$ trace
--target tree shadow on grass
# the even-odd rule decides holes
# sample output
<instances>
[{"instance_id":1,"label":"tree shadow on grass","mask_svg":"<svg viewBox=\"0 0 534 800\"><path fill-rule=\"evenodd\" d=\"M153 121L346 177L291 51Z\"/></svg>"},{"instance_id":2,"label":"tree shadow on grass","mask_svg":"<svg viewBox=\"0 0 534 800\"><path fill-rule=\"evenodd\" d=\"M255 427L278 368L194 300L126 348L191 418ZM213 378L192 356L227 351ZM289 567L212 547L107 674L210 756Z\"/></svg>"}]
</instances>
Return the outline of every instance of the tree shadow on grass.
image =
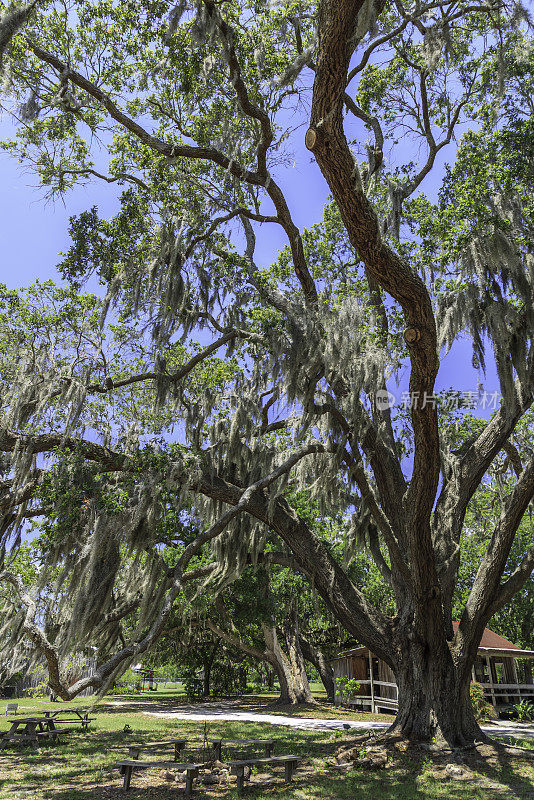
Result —
<instances>
[{"instance_id":1,"label":"tree shadow on grass","mask_svg":"<svg viewBox=\"0 0 534 800\"><path fill-rule=\"evenodd\" d=\"M246 796L251 800L301 800L306 797L315 800L353 800L358 797L367 800L428 800L445 796L440 792L435 794L431 788L419 786L415 775L407 775L402 772L388 773L367 773L360 771L343 776L321 773L299 776L289 785L280 783L266 787L250 784L246 790ZM163 779L156 785L133 786L126 794L118 782L50 788L40 792L39 796L47 800L120 800L125 797L134 800L165 800L184 797L184 785L179 783L165 783ZM236 788L220 787L214 789L200 787L195 789L194 797L200 800L237 800ZM471 800L475 797L484 797L483 793L476 793L466 784L447 784L446 800ZM27 800L35 800L30 795Z\"/></svg>"},{"instance_id":2,"label":"tree shadow on grass","mask_svg":"<svg viewBox=\"0 0 534 800\"><path fill-rule=\"evenodd\" d=\"M489 791L476 783L436 780L431 774L437 764L433 755L411 748L392 757L387 769L372 771L359 769L342 774L329 767L321 766L325 759L332 764L334 752L340 747L354 745L354 737L337 732L326 739L323 731L303 731L273 726L269 731L275 740L275 753L289 753L318 760L307 774L298 775L292 785L263 788L252 786L246 791L251 800L353 800L360 797L370 800L467 800L490 797L534 798L532 779L518 769L518 758L499 746L482 754L467 751L461 761L486 781L504 786L506 790ZM165 729L138 731L128 736L122 730L97 732L92 735L74 735L61 746L45 746L38 756L22 750L9 752L11 759L1 758L2 764L11 760L13 768L5 770L4 797L16 795L27 800L98 800L104 799L158 800L183 797L184 785L177 782L166 783L163 772L137 774L130 792L125 793L115 762L126 756L126 748L132 740L167 739L184 733L183 727L170 725ZM208 740L222 735L228 738L243 738L245 734L265 738L264 726L239 722L210 724L207 733ZM200 800L235 800L235 790L206 787L194 792ZM203 744L204 728L198 724L189 736L188 748L184 752L184 762ZM455 758L444 755L441 766ZM362 746L374 743L372 738L361 742ZM529 761L534 772L534 755Z\"/></svg>"},{"instance_id":3,"label":"tree shadow on grass","mask_svg":"<svg viewBox=\"0 0 534 800\"><path fill-rule=\"evenodd\" d=\"M528 750L523 751L519 748L503 744L496 739L482 747L484 757L479 757L475 763L475 768L490 781L507 787L512 796L523 798L534 798L534 751ZM520 771L526 773L521 776Z\"/></svg>"}]
</instances>

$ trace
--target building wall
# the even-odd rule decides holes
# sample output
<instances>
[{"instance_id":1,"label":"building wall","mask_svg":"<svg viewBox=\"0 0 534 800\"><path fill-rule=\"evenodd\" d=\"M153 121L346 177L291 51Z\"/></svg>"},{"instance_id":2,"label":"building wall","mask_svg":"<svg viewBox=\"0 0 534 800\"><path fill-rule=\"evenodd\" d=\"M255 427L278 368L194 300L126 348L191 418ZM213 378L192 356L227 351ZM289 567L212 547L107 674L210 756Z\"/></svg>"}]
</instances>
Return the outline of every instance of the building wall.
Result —
<instances>
[{"instance_id":1,"label":"building wall","mask_svg":"<svg viewBox=\"0 0 534 800\"><path fill-rule=\"evenodd\" d=\"M374 656L372 657L373 671L373 688L370 684L369 655L367 650L364 654L342 656L332 662L336 687L335 702L364 707L373 710L383 708L395 709L398 693L396 685L384 687L383 683L396 684L394 673L386 663ZM495 656L478 655L473 668L473 679L483 684L493 684L484 687L487 699L497 706L507 706L524 699L534 702L534 686L532 682L532 667L528 660L499 655ZM364 682L352 698L346 698L338 688L338 680L344 677ZM390 701L382 706L379 698Z\"/></svg>"}]
</instances>

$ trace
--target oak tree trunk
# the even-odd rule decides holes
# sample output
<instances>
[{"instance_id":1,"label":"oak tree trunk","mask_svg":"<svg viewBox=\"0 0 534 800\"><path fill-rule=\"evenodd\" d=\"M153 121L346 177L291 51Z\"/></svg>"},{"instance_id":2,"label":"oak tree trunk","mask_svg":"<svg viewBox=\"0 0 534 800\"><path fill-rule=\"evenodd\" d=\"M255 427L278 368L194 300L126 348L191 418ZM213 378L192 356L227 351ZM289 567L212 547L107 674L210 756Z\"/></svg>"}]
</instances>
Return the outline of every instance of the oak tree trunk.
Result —
<instances>
[{"instance_id":1,"label":"oak tree trunk","mask_svg":"<svg viewBox=\"0 0 534 800\"><path fill-rule=\"evenodd\" d=\"M407 642L395 669L399 703L397 716L391 730L413 741L433 742L454 747L464 746L487 739L475 720L470 699L470 670L464 665L460 669L453 663L452 658L445 658L424 648Z\"/></svg>"},{"instance_id":2,"label":"oak tree trunk","mask_svg":"<svg viewBox=\"0 0 534 800\"><path fill-rule=\"evenodd\" d=\"M269 661L276 673L280 686L280 692L279 703L295 705L301 703L308 703L313 701L305 669L303 658L299 659L288 658L279 645L276 629L270 626L264 625L264 634L266 646L269 653Z\"/></svg>"},{"instance_id":3,"label":"oak tree trunk","mask_svg":"<svg viewBox=\"0 0 534 800\"><path fill-rule=\"evenodd\" d=\"M314 703L315 701L311 692L305 666L305 660L302 651L299 639L299 632L298 611L295 601L291 605L289 620L289 624L286 634L287 647L289 658L289 663L293 679L295 690L298 694L298 702Z\"/></svg>"},{"instance_id":4,"label":"oak tree trunk","mask_svg":"<svg viewBox=\"0 0 534 800\"><path fill-rule=\"evenodd\" d=\"M274 687L275 676L275 672L271 669L267 668L267 687L272 690Z\"/></svg>"},{"instance_id":5,"label":"oak tree trunk","mask_svg":"<svg viewBox=\"0 0 534 800\"><path fill-rule=\"evenodd\" d=\"M323 652L314 646L305 638L300 633L299 640L304 658L317 669L327 695L328 700L333 702L335 697L335 686L333 670Z\"/></svg>"},{"instance_id":6,"label":"oak tree trunk","mask_svg":"<svg viewBox=\"0 0 534 800\"><path fill-rule=\"evenodd\" d=\"M216 653L219 647L220 642L218 639L215 643L209 656L204 662L203 667L203 697L210 697L211 679L211 673Z\"/></svg>"}]
</instances>

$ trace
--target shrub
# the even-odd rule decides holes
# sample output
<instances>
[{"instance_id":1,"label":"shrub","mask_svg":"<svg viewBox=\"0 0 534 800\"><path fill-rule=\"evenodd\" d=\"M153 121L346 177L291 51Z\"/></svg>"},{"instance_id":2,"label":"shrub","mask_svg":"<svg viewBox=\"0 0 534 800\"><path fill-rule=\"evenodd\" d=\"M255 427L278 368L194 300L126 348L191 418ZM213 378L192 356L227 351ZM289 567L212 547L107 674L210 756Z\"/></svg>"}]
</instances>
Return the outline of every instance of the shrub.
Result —
<instances>
[{"instance_id":1,"label":"shrub","mask_svg":"<svg viewBox=\"0 0 534 800\"><path fill-rule=\"evenodd\" d=\"M522 722L533 721L534 719L534 704L526 700L521 700L518 704L514 704L512 707L516 714L518 720Z\"/></svg>"},{"instance_id":2,"label":"shrub","mask_svg":"<svg viewBox=\"0 0 534 800\"><path fill-rule=\"evenodd\" d=\"M183 670L182 677L183 686L187 699L192 700L201 697L203 694L203 683L196 675L197 670L193 668L187 668Z\"/></svg>"},{"instance_id":3,"label":"shrub","mask_svg":"<svg viewBox=\"0 0 534 800\"><path fill-rule=\"evenodd\" d=\"M356 695L360 688L360 684L355 678L349 679L345 676L341 676L337 681L337 685L340 692L342 696L342 700L346 702Z\"/></svg>"},{"instance_id":4,"label":"shrub","mask_svg":"<svg viewBox=\"0 0 534 800\"><path fill-rule=\"evenodd\" d=\"M493 719L497 716L494 708L486 699L483 686L477 682L471 682L470 687L470 697L475 719L479 721L486 719Z\"/></svg>"},{"instance_id":5,"label":"shrub","mask_svg":"<svg viewBox=\"0 0 534 800\"><path fill-rule=\"evenodd\" d=\"M117 683L106 692L106 695L123 695L132 694L134 691L133 685L129 684Z\"/></svg>"},{"instance_id":6,"label":"shrub","mask_svg":"<svg viewBox=\"0 0 534 800\"><path fill-rule=\"evenodd\" d=\"M36 685L26 689L26 695L32 698L38 698L47 696L50 692L47 680L43 680Z\"/></svg>"}]
</instances>

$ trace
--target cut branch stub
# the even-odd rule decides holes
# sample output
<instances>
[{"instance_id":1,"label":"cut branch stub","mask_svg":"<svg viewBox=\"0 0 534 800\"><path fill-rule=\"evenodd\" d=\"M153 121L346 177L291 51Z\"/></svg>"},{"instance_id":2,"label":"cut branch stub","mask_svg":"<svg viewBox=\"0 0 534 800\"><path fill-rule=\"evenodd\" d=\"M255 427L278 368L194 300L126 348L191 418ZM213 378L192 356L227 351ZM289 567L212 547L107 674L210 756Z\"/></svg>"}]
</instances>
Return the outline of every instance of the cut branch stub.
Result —
<instances>
[{"instance_id":1,"label":"cut branch stub","mask_svg":"<svg viewBox=\"0 0 534 800\"><path fill-rule=\"evenodd\" d=\"M416 327L408 327L404 332L404 338L407 343L412 344L419 341L421 339L422 333L420 329Z\"/></svg>"},{"instance_id":2,"label":"cut branch stub","mask_svg":"<svg viewBox=\"0 0 534 800\"><path fill-rule=\"evenodd\" d=\"M314 127L310 127L307 131L305 137L305 145L308 150L313 151L316 147L320 139L320 130Z\"/></svg>"}]
</instances>

